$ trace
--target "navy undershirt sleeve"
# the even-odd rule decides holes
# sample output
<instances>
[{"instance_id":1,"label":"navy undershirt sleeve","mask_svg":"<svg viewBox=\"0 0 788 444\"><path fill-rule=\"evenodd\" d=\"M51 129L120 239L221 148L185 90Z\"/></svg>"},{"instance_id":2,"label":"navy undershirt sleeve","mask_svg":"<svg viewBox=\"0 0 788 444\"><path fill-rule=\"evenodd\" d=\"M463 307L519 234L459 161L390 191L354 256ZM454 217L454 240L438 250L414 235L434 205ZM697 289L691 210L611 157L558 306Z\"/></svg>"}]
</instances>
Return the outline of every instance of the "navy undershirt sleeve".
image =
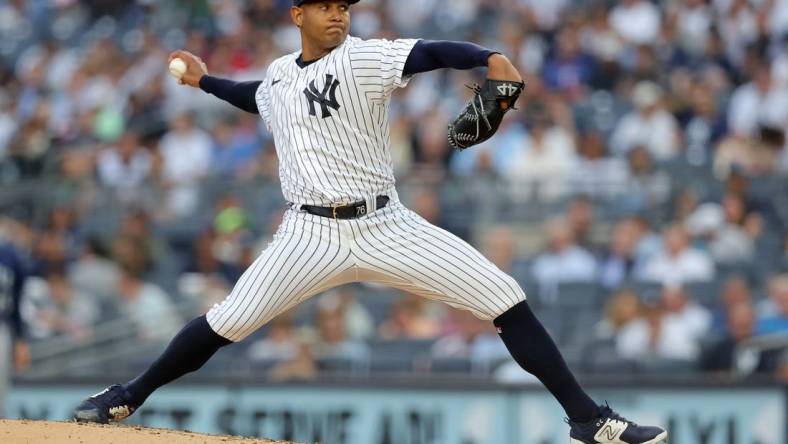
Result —
<instances>
[{"instance_id":1,"label":"navy undershirt sleeve","mask_svg":"<svg viewBox=\"0 0 788 444\"><path fill-rule=\"evenodd\" d=\"M250 113L257 114L258 110L255 98L257 90L262 81L235 82L231 80L219 78L208 75L204 75L200 80L199 85L202 90L215 96L241 109Z\"/></svg>"},{"instance_id":2,"label":"navy undershirt sleeve","mask_svg":"<svg viewBox=\"0 0 788 444\"><path fill-rule=\"evenodd\" d=\"M480 67L487 66L489 57L497 52L469 42L421 40L413 46L404 66L403 75L411 75L443 68L450 68L464 70Z\"/></svg>"}]
</instances>

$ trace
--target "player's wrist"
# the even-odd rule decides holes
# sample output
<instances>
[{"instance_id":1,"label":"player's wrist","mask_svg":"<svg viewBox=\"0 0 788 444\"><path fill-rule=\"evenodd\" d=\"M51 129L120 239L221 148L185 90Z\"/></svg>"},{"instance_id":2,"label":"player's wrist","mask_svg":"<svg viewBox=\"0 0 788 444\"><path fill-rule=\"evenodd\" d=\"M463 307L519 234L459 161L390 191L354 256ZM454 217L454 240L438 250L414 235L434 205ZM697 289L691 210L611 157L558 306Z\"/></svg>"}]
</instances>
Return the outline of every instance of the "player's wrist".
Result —
<instances>
[{"instance_id":1,"label":"player's wrist","mask_svg":"<svg viewBox=\"0 0 788 444\"><path fill-rule=\"evenodd\" d=\"M510 61L507 57L499 53L492 53L488 59L488 73L487 78L493 80L502 80L522 82L522 78L515 66Z\"/></svg>"}]
</instances>

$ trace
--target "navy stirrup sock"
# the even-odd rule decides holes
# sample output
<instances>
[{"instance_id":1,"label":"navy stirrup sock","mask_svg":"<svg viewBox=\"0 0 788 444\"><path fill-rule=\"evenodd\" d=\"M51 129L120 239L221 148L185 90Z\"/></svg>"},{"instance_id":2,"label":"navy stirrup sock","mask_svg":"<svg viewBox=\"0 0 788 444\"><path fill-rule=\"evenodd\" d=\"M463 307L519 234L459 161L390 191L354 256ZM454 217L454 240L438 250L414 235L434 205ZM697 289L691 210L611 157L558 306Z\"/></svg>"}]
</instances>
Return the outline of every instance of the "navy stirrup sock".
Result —
<instances>
[{"instance_id":1,"label":"navy stirrup sock","mask_svg":"<svg viewBox=\"0 0 788 444\"><path fill-rule=\"evenodd\" d=\"M215 333L204 315L189 322L172 340L161 356L143 373L125 385L126 389L132 397L131 401L139 407L154 390L188 373L196 370L206 363L211 356L222 347L233 342Z\"/></svg>"},{"instance_id":2,"label":"navy stirrup sock","mask_svg":"<svg viewBox=\"0 0 788 444\"><path fill-rule=\"evenodd\" d=\"M596 418L599 414L599 408L580 386L566 364L554 342L524 300L496 318L493 322L498 329L501 338L514 359L522 368L537 377L553 395L565 410L570 420L574 422L586 422Z\"/></svg>"}]
</instances>

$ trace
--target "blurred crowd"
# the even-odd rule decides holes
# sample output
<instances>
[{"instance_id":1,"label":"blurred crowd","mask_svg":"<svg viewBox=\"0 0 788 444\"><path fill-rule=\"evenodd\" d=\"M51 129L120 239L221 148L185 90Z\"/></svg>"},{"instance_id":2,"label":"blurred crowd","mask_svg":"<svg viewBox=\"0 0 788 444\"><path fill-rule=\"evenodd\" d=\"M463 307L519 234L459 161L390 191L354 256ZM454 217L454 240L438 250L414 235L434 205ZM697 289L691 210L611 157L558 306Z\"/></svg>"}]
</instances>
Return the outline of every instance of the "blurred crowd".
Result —
<instances>
[{"instance_id":1,"label":"blurred crowd","mask_svg":"<svg viewBox=\"0 0 788 444\"><path fill-rule=\"evenodd\" d=\"M418 75L391 103L392 156L404 202L427 219L465 238L518 280L573 365L590 371L701 370L746 374L758 371L788 377L788 359L778 338L788 334L788 160L788 0L573 1L569 0L364 0L352 7L352 34L361 37L409 37L474 41L508 55L528 83L518 112L509 114L495 138L461 153L446 143L445 126L469 95L465 85L483 79L484 71L442 71ZM239 111L207 94L178 84L166 71L167 53L180 47L203 57L212 75L241 80L262 79L271 60L299 48L299 34L289 21L289 0L135 0L0 0L0 242L13 244L30 266L21 309L31 340L41 342L56 338L89 344L103 327L123 320L143 342L165 343L183 322L221 300L270 239L284 210L272 138L257 116ZM402 294L380 302L384 289L353 285L316 297L310 305L273 321L243 347L244 358L257 363L273 377L312 377L325 368L362 372L371 369L480 371L517 379L491 325L441 305Z\"/></svg>"}]
</instances>

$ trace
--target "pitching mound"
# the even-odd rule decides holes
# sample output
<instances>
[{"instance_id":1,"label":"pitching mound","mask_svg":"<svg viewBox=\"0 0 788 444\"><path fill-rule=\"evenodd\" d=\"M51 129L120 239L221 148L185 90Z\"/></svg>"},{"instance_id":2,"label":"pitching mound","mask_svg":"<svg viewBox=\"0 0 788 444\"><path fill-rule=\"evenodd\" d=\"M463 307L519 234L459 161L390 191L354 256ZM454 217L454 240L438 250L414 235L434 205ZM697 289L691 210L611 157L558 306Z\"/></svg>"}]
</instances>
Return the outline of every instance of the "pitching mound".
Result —
<instances>
[{"instance_id":1,"label":"pitching mound","mask_svg":"<svg viewBox=\"0 0 788 444\"><path fill-rule=\"evenodd\" d=\"M129 426L88 424L69 422L51 422L22 420L16 421L10 421L0 420L0 443L7 444L33 444L46 443L69 444L245 444L273 444L274 442L255 439L209 435L168 430ZM278 444L292 444L279 441Z\"/></svg>"}]
</instances>

